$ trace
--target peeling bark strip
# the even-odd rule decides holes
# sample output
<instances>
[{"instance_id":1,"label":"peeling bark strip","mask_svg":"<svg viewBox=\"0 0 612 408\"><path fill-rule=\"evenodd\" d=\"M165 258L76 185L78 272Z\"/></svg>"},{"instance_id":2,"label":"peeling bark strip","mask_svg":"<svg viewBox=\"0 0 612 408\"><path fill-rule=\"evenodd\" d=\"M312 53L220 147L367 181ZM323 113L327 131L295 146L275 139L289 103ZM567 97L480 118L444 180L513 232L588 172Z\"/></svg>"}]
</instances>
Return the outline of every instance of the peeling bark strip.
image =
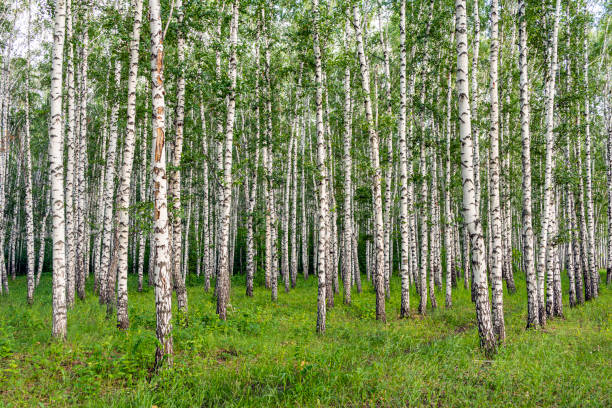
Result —
<instances>
[{"instance_id":1,"label":"peeling bark strip","mask_svg":"<svg viewBox=\"0 0 612 408\"><path fill-rule=\"evenodd\" d=\"M66 272L64 194L63 163L62 106L62 79L63 57L66 11L66 5L65 0L56 0L53 39L50 104L49 149L50 181L51 187L53 254L53 324L52 331L54 338L66 338L67 319L66 304Z\"/></svg>"},{"instance_id":2,"label":"peeling bark strip","mask_svg":"<svg viewBox=\"0 0 612 408\"><path fill-rule=\"evenodd\" d=\"M156 139L155 144L155 159L153 163L154 199L154 213L155 217L153 243L154 253L156 316L156 334L158 342L155 359L155 367L159 370L163 365L172 366L173 360L172 317L171 303L172 299L172 291L169 267L169 251L170 247L168 225L166 165L164 139L165 117L164 113L165 101L165 92L163 80L163 62L162 27L160 13L160 0L149 0L151 43L151 61L153 116L153 135Z\"/></svg>"},{"instance_id":3,"label":"peeling bark strip","mask_svg":"<svg viewBox=\"0 0 612 408\"><path fill-rule=\"evenodd\" d=\"M127 98L127 127L124 145L123 160L120 175L120 182L117 201L118 223L117 228L118 266L117 305L117 326L124 330L129 327L128 306L128 247L129 215L128 211L130 194L131 176L134 156L135 142L136 98L136 83L138 70L139 45L142 14L143 0L132 0L133 19L133 26L130 44L130 53Z\"/></svg>"},{"instance_id":4,"label":"peeling bark strip","mask_svg":"<svg viewBox=\"0 0 612 408\"><path fill-rule=\"evenodd\" d=\"M468 71L466 5L466 0L455 0L456 25L457 57L457 78L456 78L460 124L461 154L461 170L463 190L463 212L466 228L468 232L471 244L471 253L473 276L476 293L476 311L481 347L488 353L494 353L496 348L491 321L491 313L489 304L484 242L481 223L478 208L475 201L473 153L469 96Z\"/></svg>"}]
</instances>

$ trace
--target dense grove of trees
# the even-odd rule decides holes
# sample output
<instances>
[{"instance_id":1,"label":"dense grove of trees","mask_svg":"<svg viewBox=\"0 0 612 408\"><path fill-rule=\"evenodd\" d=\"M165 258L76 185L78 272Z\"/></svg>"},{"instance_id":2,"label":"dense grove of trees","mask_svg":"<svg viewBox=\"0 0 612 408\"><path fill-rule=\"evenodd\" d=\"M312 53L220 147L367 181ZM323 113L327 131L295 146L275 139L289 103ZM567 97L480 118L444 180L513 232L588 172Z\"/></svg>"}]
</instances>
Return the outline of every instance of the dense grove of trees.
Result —
<instances>
[{"instance_id":1,"label":"dense grove of trees","mask_svg":"<svg viewBox=\"0 0 612 408\"><path fill-rule=\"evenodd\" d=\"M172 325L188 325L190 316L186 287L189 274L202 277L202 291L215 291L219 319L229 319L230 285L243 284L248 297L255 291L270 291L270 302L277 301L279 288L290 293L300 279L318 279L317 305L313 304L313 329L324 334L328 309L351 303L351 292L373 289L376 294L375 317L383 322L396 314L405 319L437 307L452 307L454 290L471 290L482 348L489 354L505 341L504 298L515 291L515 280L527 280L526 328L536 328L563 314L561 276L568 274L570 308L597 297L600 286L612 280L612 9L607 2L507 0L406 0L388 1L130 0L93 2L89 0L6 0L0 7L0 291L6 296L16 275L27 275L28 303L36 302L36 287L44 269L53 273L53 337L66 337L67 315L74 303L94 294L121 331L129 328L128 274L137 275L139 292L148 284L154 286L158 337L157 365L172 364ZM384 302L391 296L401 296L401 309L389 311ZM178 316L172 316L172 291L176 292ZM401 276L400 290L389 283L395 273ZM436 305L435 292L444 292L445 305ZM599 282L601 268L607 269L607 282Z\"/></svg>"}]
</instances>

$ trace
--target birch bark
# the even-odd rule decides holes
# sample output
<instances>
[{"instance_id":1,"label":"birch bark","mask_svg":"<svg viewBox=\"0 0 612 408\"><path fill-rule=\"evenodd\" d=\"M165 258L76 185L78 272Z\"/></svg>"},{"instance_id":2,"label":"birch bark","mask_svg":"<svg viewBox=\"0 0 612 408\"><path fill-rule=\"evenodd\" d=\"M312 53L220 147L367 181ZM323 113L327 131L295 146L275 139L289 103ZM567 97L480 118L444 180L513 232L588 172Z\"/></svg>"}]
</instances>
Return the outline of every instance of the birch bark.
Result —
<instances>
[{"instance_id":1,"label":"birch bark","mask_svg":"<svg viewBox=\"0 0 612 408\"><path fill-rule=\"evenodd\" d=\"M381 173L379 153L379 139L377 131L374 125L374 120L370 95L370 88L369 69L365 54L361 28L361 19L357 6L353 6L353 24L356 38L360 67L362 85L364 96L364 106L371 148L372 167L373 175L373 185L375 241L376 270L374 274L376 295L376 316L378 320L386 321L384 287L384 250L382 202L381 179Z\"/></svg>"},{"instance_id":2,"label":"birch bark","mask_svg":"<svg viewBox=\"0 0 612 408\"><path fill-rule=\"evenodd\" d=\"M235 0L232 7L232 18L230 28L230 53L229 70L228 74L230 83L225 134L223 182L222 189L221 225L220 230L221 235L220 240L219 281L217 299L217 311L221 320L226 320L227 306L229 299L230 290L229 239L230 217L232 205L232 166L233 138L235 114L236 97L235 93L237 78L237 48L239 8L239 1Z\"/></svg>"},{"instance_id":3,"label":"birch bark","mask_svg":"<svg viewBox=\"0 0 612 408\"><path fill-rule=\"evenodd\" d=\"M56 338L64 339L66 335L67 322L66 301L66 271L64 193L63 165L62 106L62 78L66 9L65 0L55 0L53 42L50 101L49 156L52 214L53 262L53 300L52 304L53 316L52 335Z\"/></svg>"},{"instance_id":4,"label":"birch bark","mask_svg":"<svg viewBox=\"0 0 612 408\"><path fill-rule=\"evenodd\" d=\"M472 267L474 278L474 285L476 289L476 310L481 347L488 353L494 353L496 346L491 321L491 315L489 302L484 247L481 222L475 199L473 146L472 142L468 76L466 4L465 0L455 0L456 24L457 58L457 88L459 105L461 151L463 194L463 210L465 222L472 245Z\"/></svg>"},{"instance_id":5,"label":"birch bark","mask_svg":"<svg viewBox=\"0 0 612 408\"><path fill-rule=\"evenodd\" d=\"M522 146L522 167L523 171L522 184L523 201L522 205L523 241L523 261L525 265L527 300L527 328L535 328L540 324L539 313L538 293L534 257L534 241L532 221L532 207L531 158L530 110L529 80L527 58L527 27L525 14L526 10L525 0L519 0L518 14L519 28L519 59L520 81L520 115Z\"/></svg>"},{"instance_id":6,"label":"birch bark","mask_svg":"<svg viewBox=\"0 0 612 408\"><path fill-rule=\"evenodd\" d=\"M149 0L149 14L151 38L151 85L153 108L153 128L154 148L153 171L154 223L154 243L155 259L154 263L155 273L156 327L156 335L159 342L156 351L155 366L158 370L163 365L172 366L173 358L172 319L172 291L169 267L169 244L168 223L165 134L165 94L163 76L163 60L162 29L159 0Z\"/></svg>"},{"instance_id":7,"label":"birch bark","mask_svg":"<svg viewBox=\"0 0 612 408\"><path fill-rule=\"evenodd\" d=\"M142 20L143 0L132 0L133 24L130 46L130 53L127 98L127 126L124 144L123 158L117 202L117 215L118 221L117 230L118 266L117 305L117 327L125 331L129 327L128 304L128 289L127 285L128 271L128 249L129 215L128 211L130 194L130 188L135 146L136 95L136 83L138 72L138 67L140 31Z\"/></svg>"}]
</instances>

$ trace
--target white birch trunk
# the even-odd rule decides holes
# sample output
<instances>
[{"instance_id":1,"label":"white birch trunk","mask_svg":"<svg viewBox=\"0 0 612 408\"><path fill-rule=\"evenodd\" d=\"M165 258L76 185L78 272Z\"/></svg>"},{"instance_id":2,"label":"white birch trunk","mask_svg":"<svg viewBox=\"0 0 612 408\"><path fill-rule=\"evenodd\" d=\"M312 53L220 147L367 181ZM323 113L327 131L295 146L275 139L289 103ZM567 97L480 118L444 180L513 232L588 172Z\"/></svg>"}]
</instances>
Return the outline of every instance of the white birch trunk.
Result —
<instances>
[{"instance_id":1,"label":"white birch trunk","mask_svg":"<svg viewBox=\"0 0 612 408\"><path fill-rule=\"evenodd\" d=\"M381 173L379 153L379 139L377 131L374 124L374 120L370 95L370 88L369 69L365 54L361 28L360 24L361 20L357 6L353 6L353 24L355 31L360 67L362 85L364 96L364 106L371 148L373 179L373 186L375 242L376 270L374 274L376 294L376 316L377 320L386 321L384 289L384 250L382 202L381 179Z\"/></svg>"},{"instance_id":2,"label":"white birch trunk","mask_svg":"<svg viewBox=\"0 0 612 408\"><path fill-rule=\"evenodd\" d=\"M171 278L169 269L169 248L170 244L168 230L169 229L167 199L166 161L165 142L165 103L163 75L163 58L162 29L159 0L149 0L149 12L151 39L151 72L152 78L151 85L153 108L153 127L154 149L153 172L154 222L154 252L156 316L157 323L156 332L158 342L155 361L156 368L160 368L164 364L172 367L173 357L172 320L172 311L171 307L172 295Z\"/></svg>"},{"instance_id":3,"label":"white birch trunk","mask_svg":"<svg viewBox=\"0 0 612 408\"><path fill-rule=\"evenodd\" d=\"M325 251L328 244L328 236L327 221L329 210L327 184L328 180L324 177L327 173L326 164L326 153L323 118L323 84L319 30L319 0L313 0L313 36L315 63L316 103L317 162L318 178L317 182L319 207L318 222L317 268L318 282L317 315L317 320L316 329L318 333L324 333L326 329L326 270L327 272Z\"/></svg>"},{"instance_id":4,"label":"white birch trunk","mask_svg":"<svg viewBox=\"0 0 612 408\"><path fill-rule=\"evenodd\" d=\"M522 183L523 201L522 205L523 243L523 259L525 266L527 297L527 328L535 328L540 324L539 317L539 306L534 254L534 236L532 222L532 206L531 165L530 107L529 81L527 59L527 26L525 12L526 5L524 0L519 0L518 14L519 28L519 58L520 80L520 114L522 145L522 168L523 172Z\"/></svg>"},{"instance_id":5,"label":"white birch trunk","mask_svg":"<svg viewBox=\"0 0 612 408\"><path fill-rule=\"evenodd\" d=\"M66 151L65 204L66 251L67 287L67 306L71 308L74 303L75 291L75 264L76 260L75 241L74 205L73 200L78 202L78 197L73 198L75 174L74 175L75 155L75 134L78 129L76 128L75 113L75 87L74 70L75 64L73 38L73 23L71 1L67 1L66 6L66 37L68 56L66 75L68 103L68 111L66 139Z\"/></svg>"},{"instance_id":6,"label":"white birch trunk","mask_svg":"<svg viewBox=\"0 0 612 408\"><path fill-rule=\"evenodd\" d=\"M540 249L538 253L538 296L540 325L544 326L546 322L545 303L545 286L546 257L549 244L548 234L549 230L548 226L550 219L549 215L551 204L551 199L553 187L552 182L553 153L554 145L554 111L555 83L557 68L557 49L559 22L560 6L560 0L557 0L554 19L550 60L550 65L546 87L547 94L545 115L546 127L546 146L545 167L544 196L542 218L542 226L540 238Z\"/></svg>"},{"instance_id":7,"label":"white birch trunk","mask_svg":"<svg viewBox=\"0 0 612 408\"><path fill-rule=\"evenodd\" d=\"M490 83L490 101L491 105L490 116L490 132L489 183L490 211L491 217L490 221L491 229L492 256L490 268L492 288L492 309L493 331L499 344L505 341L505 328L503 308L502 252L502 236L500 190L500 168L499 145L499 110L498 77L499 31L499 0L492 0L490 16L491 26L490 65L489 79Z\"/></svg>"},{"instance_id":8,"label":"white birch trunk","mask_svg":"<svg viewBox=\"0 0 612 408\"><path fill-rule=\"evenodd\" d=\"M401 0L400 11L400 110L398 126L399 136L400 166L400 223L401 245L400 261L401 291L400 317L409 317L410 313L410 308L409 285L410 281L409 274L409 247L410 237L409 233L408 192L408 157L406 135L407 106L406 91L406 67L407 63L406 52L406 0Z\"/></svg>"},{"instance_id":9,"label":"white birch trunk","mask_svg":"<svg viewBox=\"0 0 612 408\"><path fill-rule=\"evenodd\" d=\"M493 353L495 349L495 339L493 334L489 301L483 236L479 212L475 199L473 146L472 142L468 74L466 4L465 0L455 0L456 22L457 62L457 88L459 104L460 129L463 195L463 210L465 223L472 245L472 265L474 284L476 288L476 311L481 347L488 353Z\"/></svg>"},{"instance_id":10,"label":"white birch trunk","mask_svg":"<svg viewBox=\"0 0 612 408\"><path fill-rule=\"evenodd\" d=\"M592 179L591 143L590 124L590 101L588 88L589 86L589 63L588 44L587 40L588 36L588 31L584 38L584 84L586 88L584 106L585 130L585 169L587 226L587 246L588 268L587 272L590 276L591 286L591 298L596 298L598 295L598 287L599 277L598 268L595 262L595 236L593 200ZM559 13L559 4L560 0L557 0L557 17ZM558 16L555 21L555 26L558 32ZM556 33L552 41L556 40ZM555 41L554 48L557 45Z\"/></svg>"},{"instance_id":11,"label":"white birch trunk","mask_svg":"<svg viewBox=\"0 0 612 408\"><path fill-rule=\"evenodd\" d=\"M176 117L175 123L176 131L173 149L173 170L169 173L168 188L169 197L172 202L171 225L172 231L171 236L173 249L171 263L172 280L176 291L178 318L185 326L188 322L188 306L187 293L184 280L181 273L182 225L181 196L181 173L180 169L183 146L185 91L185 76L184 72L185 50L185 29L183 21L183 5L182 0L176 1L178 29L178 40L177 49L179 64L179 76L177 82L177 94Z\"/></svg>"},{"instance_id":12,"label":"white birch trunk","mask_svg":"<svg viewBox=\"0 0 612 408\"><path fill-rule=\"evenodd\" d=\"M54 21L50 101L49 152L50 179L51 189L53 253L53 300L52 304L53 316L52 335L56 338L64 339L66 335L67 324L66 299L66 271L64 193L63 166L62 103L62 74L66 11L66 5L65 0L55 0Z\"/></svg>"},{"instance_id":13,"label":"white birch trunk","mask_svg":"<svg viewBox=\"0 0 612 408\"><path fill-rule=\"evenodd\" d=\"M129 205L131 178L133 164L135 144L136 98L136 83L138 72L138 66L140 35L143 0L132 0L133 24L130 45L130 51L127 99L127 126L124 144L123 161L120 173L120 178L117 201L117 214L118 221L117 230L118 269L117 292L117 327L125 331L129 327L128 304L128 249L129 215L128 211Z\"/></svg>"},{"instance_id":14,"label":"white birch trunk","mask_svg":"<svg viewBox=\"0 0 612 408\"><path fill-rule=\"evenodd\" d=\"M113 209L113 199L115 179L115 166L118 134L117 125L119 106L119 101L116 100L111 110L110 121L110 131L108 151L106 157L106 165L104 187L104 213L100 278L100 303L108 305L108 313L111 314L114 308L115 284L115 271L111 266L111 253L112 233L114 220ZM121 61L117 59L114 66L115 91L117 95L120 87Z\"/></svg>"},{"instance_id":15,"label":"white birch trunk","mask_svg":"<svg viewBox=\"0 0 612 408\"><path fill-rule=\"evenodd\" d=\"M32 173L31 152L30 145L31 141L30 130L30 119L29 112L30 106L29 102L30 82L30 24L31 26L30 3L28 0L28 6L27 45L26 68L25 113L25 137L24 141L25 187L25 201L24 203L26 216L27 262L27 300L28 304L32 304L34 295L35 279L34 228L32 193Z\"/></svg>"},{"instance_id":16,"label":"white birch trunk","mask_svg":"<svg viewBox=\"0 0 612 408\"><path fill-rule=\"evenodd\" d=\"M230 82L229 97L227 112L224 158L223 183L221 187L222 191L222 202L220 218L221 225L220 230L220 242L219 279L217 299L217 311L221 320L226 320L227 306L229 299L230 292L229 267L229 242L230 214L232 206L232 165L233 139L236 97L235 93L237 77L237 48L238 26L238 15L239 1L235 0L232 9L232 18L230 28L230 48L231 48L228 74Z\"/></svg>"}]
</instances>

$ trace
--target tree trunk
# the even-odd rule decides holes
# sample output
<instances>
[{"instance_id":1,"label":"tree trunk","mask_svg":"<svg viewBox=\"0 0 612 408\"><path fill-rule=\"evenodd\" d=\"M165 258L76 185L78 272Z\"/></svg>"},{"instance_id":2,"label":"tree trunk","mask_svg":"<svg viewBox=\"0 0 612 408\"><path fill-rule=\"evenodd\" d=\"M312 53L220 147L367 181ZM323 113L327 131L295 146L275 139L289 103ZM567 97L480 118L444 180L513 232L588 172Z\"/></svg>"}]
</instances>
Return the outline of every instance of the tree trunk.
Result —
<instances>
[{"instance_id":1,"label":"tree trunk","mask_svg":"<svg viewBox=\"0 0 612 408\"><path fill-rule=\"evenodd\" d=\"M319 0L313 0L313 16L314 20L313 29L313 36L315 63L316 103L317 159L317 168L319 175L317 182L318 192L319 211L318 218L318 229L319 229L317 250L318 254L317 258L318 262L317 266L318 284L317 313L317 320L316 329L318 333L324 333L326 328L326 271L327 273L325 252L328 244L328 237L327 220L329 212L327 184L326 153L323 118L323 86L321 56L319 33Z\"/></svg>"},{"instance_id":2,"label":"tree trunk","mask_svg":"<svg viewBox=\"0 0 612 408\"><path fill-rule=\"evenodd\" d=\"M181 323L186 325L188 321L188 306L187 293L184 280L181 273L182 225L181 200L181 176L180 169L183 145L185 94L184 54L185 42L185 29L183 21L183 7L182 0L176 0L178 27L178 43L177 48L179 64L179 76L177 82L176 129L173 151L173 167L168 182L168 193L172 202L171 223L172 232L171 236L173 248L171 266L172 280L176 291L178 318Z\"/></svg>"},{"instance_id":3,"label":"tree trunk","mask_svg":"<svg viewBox=\"0 0 612 408\"><path fill-rule=\"evenodd\" d=\"M85 27L82 33L81 44L82 44L81 59L81 71L80 80L81 84L79 110L79 157L77 169L78 171L78 200L77 215L78 225L76 241L76 258L75 265L76 269L75 273L77 281L77 294L82 301L85 296L85 284L86 274L85 269L88 262L87 253L89 249L89 236L87 232L86 224L89 224L86 219L86 205L87 179L86 175L87 163L87 100L88 78L88 58L89 52L88 45L89 39L87 25L89 11L86 11L83 24Z\"/></svg>"},{"instance_id":4,"label":"tree trunk","mask_svg":"<svg viewBox=\"0 0 612 408\"><path fill-rule=\"evenodd\" d=\"M56 0L54 11L54 26L50 99L49 156L52 214L53 225L52 229L53 245L53 320L52 331L53 337L62 339L66 337L67 320L66 287L65 230L63 165L62 104L62 79L63 57L66 11L66 5L65 0Z\"/></svg>"},{"instance_id":5,"label":"tree trunk","mask_svg":"<svg viewBox=\"0 0 612 408\"><path fill-rule=\"evenodd\" d=\"M409 284L409 242L410 238L409 234L408 193L408 157L406 135L406 108L407 110L406 90L406 0L402 0L400 8L400 110L398 127L399 133L400 167L400 217L401 251L400 259L401 293L400 317L409 317L410 313Z\"/></svg>"},{"instance_id":6,"label":"tree trunk","mask_svg":"<svg viewBox=\"0 0 612 408\"><path fill-rule=\"evenodd\" d=\"M502 235L500 193L500 169L499 146L499 116L498 73L499 33L498 29L499 15L499 0L492 0L490 17L491 23L490 68L490 101L491 105L490 118L490 165L489 174L490 178L489 185L491 207L490 211L491 215L490 222L491 226L492 242L491 278L492 284L492 308L493 330L499 343L503 343L505 339L505 327L503 309L502 251Z\"/></svg>"},{"instance_id":7,"label":"tree trunk","mask_svg":"<svg viewBox=\"0 0 612 408\"><path fill-rule=\"evenodd\" d=\"M364 49L364 46L360 24L361 20L357 6L353 6L353 24L355 31L359 60L362 86L364 95L364 106L371 149L373 180L374 220L375 233L374 234L375 245L376 269L374 273L376 296L376 319L386 322L384 287L384 252L382 199L381 182L381 173L379 153L379 137L375 126L370 95L370 88L369 69Z\"/></svg>"},{"instance_id":8,"label":"tree trunk","mask_svg":"<svg viewBox=\"0 0 612 408\"><path fill-rule=\"evenodd\" d=\"M169 234L167 197L165 133L165 94L163 78L163 58L162 29L159 0L149 0L149 12L151 39L151 61L153 116L154 157L153 164L154 230L154 250L156 316L157 323L156 332L158 342L155 359L155 366L158 370L164 364L171 367L173 360L172 317L172 291L169 267Z\"/></svg>"},{"instance_id":9,"label":"tree trunk","mask_svg":"<svg viewBox=\"0 0 612 408\"><path fill-rule=\"evenodd\" d=\"M32 305L35 285L35 278L34 229L32 192L32 173L31 152L30 145L31 141L30 130L30 117L29 113L30 107L29 101L30 83L30 27L31 23L30 6L30 1L28 1L27 45L26 68L25 112L25 137L24 141L25 171L25 208L26 218L27 260L27 303Z\"/></svg>"},{"instance_id":10,"label":"tree trunk","mask_svg":"<svg viewBox=\"0 0 612 408\"><path fill-rule=\"evenodd\" d=\"M590 117L589 78L589 59L587 38L589 33L585 33L584 40L584 83L586 91L584 105L585 131L585 140L586 194L587 230L587 246L588 268L586 273L590 275L590 284L591 298L596 298L598 295L598 289L599 277L598 268L595 262L595 247L594 218L592 180L591 146L590 123ZM555 33L553 51L556 52L556 31ZM560 0L557 0L557 17L559 13L559 4ZM555 27L558 31L558 16L555 21Z\"/></svg>"},{"instance_id":11,"label":"tree trunk","mask_svg":"<svg viewBox=\"0 0 612 408\"><path fill-rule=\"evenodd\" d=\"M525 8L525 0L519 0L518 16L519 24L519 58L520 80L520 114L522 145L522 167L523 171L522 184L523 201L522 206L523 241L523 261L525 266L527 297L527 328L536 328L539 324L539 314L538 293L534 257L534 242L532 222L532 202L531 197L532 193L531 180L531 147L530 124L530 101L527 56L527 38Z\"/></svg>"},{"instance_id":12,"label":"tree trunk","mask_svg":"<svg viewBox=\"0 0 612 408\"><path fill-rule=\"evenodd\" d=\"M466 4L465 0L455 0L456 20L457 64L457 86L459 105L460 128L463 196L463 207L465 224L472 244L472 267L474 278L474 285L476 289L476 310L481 347L489 354L495 352L495 340L492 328L490 307L489 302L483 237L479 212L475 199L473 152L471 129L468 76Z\"/></svg>"},{"instance_id":13,"label":"tree trunk","mask_svg":"<svg viewBox=\"0 0 612 408\"><path fill-rule=\"evenodd\" d=\"M551 197L553 193L552 176L554 140L554 109L555 83L557 68L557 48L560 7L560 0L557 0L553 26L552 41L550 59L550 65L546 87L547 94L545 118L546 122L546 149L545 166L544 197L542 219L542 226L540 240L540 250L538 253L538 281L539 313L540 325L544 326L546 322L545 303L545 276L553 271L546 272L546 260L549 243L549 237L548 236L550 219L549 215L551 204Z\"/></svg>"},{"instance_id":14,"label":"tree trunk","mask_svg":"<svg viewBox=\"0 0 612 408\"><path fill-rule=\"evenodd\" d=\"M120 182L117 201L118 222L117 226L118 270L117 301L117 326L124 331L129 327L128 306L128 287L127 283L128 273L128 248L129 216L128 212L130 193L131 176L134 156L135 142L136 98L136 83L138 72L138 65L140 34L142 15L142 0L132 0L133 19L133 26L130 44L130 54L127 99L127 127L124 145L123 160L120 176Z\"/></svg>"},{"instance_id":15,"label":"tree trunk","mask_svg":"<svg viewBox=\"0 0 612 408\"><path fill-rule=\"evenodd\" d=\"M230 292L229 267L229 239L230 217L232 205L232 165L233 139L236 97L235 93L237 77L237 50L238 24L238 15L239 1L235 0L233 5L230 32L230 45L231 49L228 75L230 81L229 96L227 112L226 129L224 155L224 163L222 191L222 202L220 218L221 225L220 228L220 242L219 279L217 299L217 311L221 320L226 320L227 306L229 299Z\"/></svg>"},{"instance_id":16,"label":"tree trunk","mask_svg":"<svg viewBox=\"0 0 612 408\"><path fill-rule=\"evenodd\" d=\"M66 151L65 204L66 259L67 295L66 301L69 308L74 304L76 271L75 263L76 261L75 238L74 201L78 202L78 196L73 198L75 174L74 172L75 158L75 135L78 130L76 126L75 115L75 85L74 70L75 64L73 38L73 22L71 1L66 1L66 37L68 56L66 75L68 103L68 112L66 138Z\"/></svg>"},{"instance_id":17,"label":"tree trunk","mask_svg":"<svg viewBox=\"0 0 612 408\"><path fill-rule=\"evenodd\" d=\"M114 74L115 76L115 90L116 100L111 111L111 124L109 144L105 176L105 192L104 203L105 207L104 228L103 248L101 289L100 293L102 301L107 305L107 317L114 313L116 299L115 296L116 270L111 265L111 257L114 257L117 250L117 234L113 232L117 215L113 213L113 196L115 188L116 154L118 139L118 117L119 105L118 96L120 87L121 71L121 64L119 58L115 62Z\"/></svg>"}]
</instances>

